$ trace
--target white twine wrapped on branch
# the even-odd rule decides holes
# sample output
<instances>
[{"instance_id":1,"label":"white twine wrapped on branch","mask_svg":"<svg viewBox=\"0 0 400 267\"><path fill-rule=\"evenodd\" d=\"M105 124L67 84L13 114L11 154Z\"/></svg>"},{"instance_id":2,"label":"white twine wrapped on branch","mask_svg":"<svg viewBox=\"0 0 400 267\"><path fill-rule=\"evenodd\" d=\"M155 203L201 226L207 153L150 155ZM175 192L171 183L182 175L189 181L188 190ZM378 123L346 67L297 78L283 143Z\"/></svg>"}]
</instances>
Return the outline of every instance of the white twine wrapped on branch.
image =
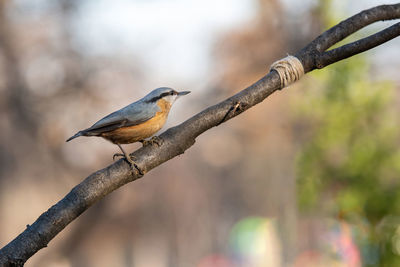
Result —
<instances>
[{"instance_id":1,"label":"white twine wrapped on branch","mask_svg":"<svg viewBox=\"0 0 400 267\"><path fill-rule=\"evenodd\" d=\"M294 56L288 55L288 56L275 62L271 65L270 70L275 70L279 75L281 83L281 88L288 86L293 83L300 79L304 74L304 69L302 64L300 60Z\"/></svg>"}]
</instances>

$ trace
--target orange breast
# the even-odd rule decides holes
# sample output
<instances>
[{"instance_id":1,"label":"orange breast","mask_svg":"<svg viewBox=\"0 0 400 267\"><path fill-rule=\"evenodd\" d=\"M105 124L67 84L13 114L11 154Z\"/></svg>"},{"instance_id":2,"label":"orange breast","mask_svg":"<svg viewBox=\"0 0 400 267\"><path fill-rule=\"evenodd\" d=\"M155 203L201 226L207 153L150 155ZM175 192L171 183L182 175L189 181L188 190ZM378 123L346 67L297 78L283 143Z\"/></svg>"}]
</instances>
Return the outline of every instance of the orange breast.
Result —
<instances>
[{"instance_id":1,"label":"orange breast","mask_svg":"<svg viewBox=\"0 0 400 267\"><path fill-rule=\"evenodd\" d=\"M161 129L165 123L171 106L166 100L160 99L157 104L160 107L161 111L156 113L154 117L147 121L141 124L132 126L124 127L119 128L115 130L107 132L101 134L102 137L116 144L125 144L137 142L151 136Z\"/></svg>"}]
</instances>

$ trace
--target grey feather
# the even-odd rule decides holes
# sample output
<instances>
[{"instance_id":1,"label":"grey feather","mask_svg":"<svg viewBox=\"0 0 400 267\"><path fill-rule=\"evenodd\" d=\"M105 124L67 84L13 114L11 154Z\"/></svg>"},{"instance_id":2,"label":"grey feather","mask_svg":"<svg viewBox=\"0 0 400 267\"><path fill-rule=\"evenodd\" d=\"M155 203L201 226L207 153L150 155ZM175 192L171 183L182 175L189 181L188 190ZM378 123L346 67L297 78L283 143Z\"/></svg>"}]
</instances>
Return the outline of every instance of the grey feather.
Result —
<instances>
[{"instance_id":1,"label":"grey feather","mask_svg":"<svg viewBox=\"0 0 400 267\"><path fill-rule=\"evenodd\" d=\"M83 130L84 134L95 135L105 132L114 130L123 127L131 126L140 124L150 119L155 116L157 112L161 111L156 103L144 103L143 99L140 100L112 113L98 121L94 125L87 129Z\"/></svg>"}]
</instances>

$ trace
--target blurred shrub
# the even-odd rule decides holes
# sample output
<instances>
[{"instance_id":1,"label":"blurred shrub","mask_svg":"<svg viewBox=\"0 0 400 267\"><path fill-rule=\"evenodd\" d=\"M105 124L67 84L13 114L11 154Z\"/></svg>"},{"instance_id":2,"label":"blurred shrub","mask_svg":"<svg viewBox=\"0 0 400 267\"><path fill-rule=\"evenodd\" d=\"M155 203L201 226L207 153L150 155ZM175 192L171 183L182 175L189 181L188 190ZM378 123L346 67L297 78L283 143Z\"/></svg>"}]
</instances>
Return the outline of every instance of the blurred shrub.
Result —
<instances>
[{"instance_id":1,"label":"blurred shrub","mask_svg":"<svg viewBox=\"0 0 400 267\"><path fill-rule=\"evenodd\" d=\"M311 129L308 135L308 141L303 142L297 163L298 187L298 197L301 208L309 211L316 208L367 229L367 237L358 238L365 266L383 265L388 266L397 266L400 262L400 243L394 241L396 237L397 219L400 214L400 160L399 139L400 135L394 102L395 91L393 86L387 82L377 81L369 69L369 65L363 57L358 56L330 67L326 71L316 72L305 96L294 105L299 118L305 127ZM370 256L377 253L377 257Z\"/></svg>"}]
</instances>

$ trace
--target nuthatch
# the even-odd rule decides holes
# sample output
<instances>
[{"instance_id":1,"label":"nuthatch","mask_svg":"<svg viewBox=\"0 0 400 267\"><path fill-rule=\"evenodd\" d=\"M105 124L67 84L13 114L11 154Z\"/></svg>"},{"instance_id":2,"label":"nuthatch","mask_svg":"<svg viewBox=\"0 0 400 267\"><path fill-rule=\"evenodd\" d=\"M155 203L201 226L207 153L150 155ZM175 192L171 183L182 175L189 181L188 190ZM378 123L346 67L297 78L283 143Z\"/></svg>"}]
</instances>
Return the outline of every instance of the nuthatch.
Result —
<instances>
[{"instance_id":1,"label":"nuthatch","mask_svg":"<svg viewBox=\"0 0 400 267\"><path fill-rule=\"evenodd\" d=\"M144 144L146 139L160 130L166 122L170 109L175 100L181 96L188 94L191 91L186 91L178 92L171 88L166 87L162 87L154 90L141 99L127 106L108 115L97 122L89 128L80 131L65 141L67 142L80 136L98 136L110 141L118 146L121 150L123 155L132 167L137 167L128 154L124 150L121 145L140 141Z\"/></svg>"}]
</instances>

